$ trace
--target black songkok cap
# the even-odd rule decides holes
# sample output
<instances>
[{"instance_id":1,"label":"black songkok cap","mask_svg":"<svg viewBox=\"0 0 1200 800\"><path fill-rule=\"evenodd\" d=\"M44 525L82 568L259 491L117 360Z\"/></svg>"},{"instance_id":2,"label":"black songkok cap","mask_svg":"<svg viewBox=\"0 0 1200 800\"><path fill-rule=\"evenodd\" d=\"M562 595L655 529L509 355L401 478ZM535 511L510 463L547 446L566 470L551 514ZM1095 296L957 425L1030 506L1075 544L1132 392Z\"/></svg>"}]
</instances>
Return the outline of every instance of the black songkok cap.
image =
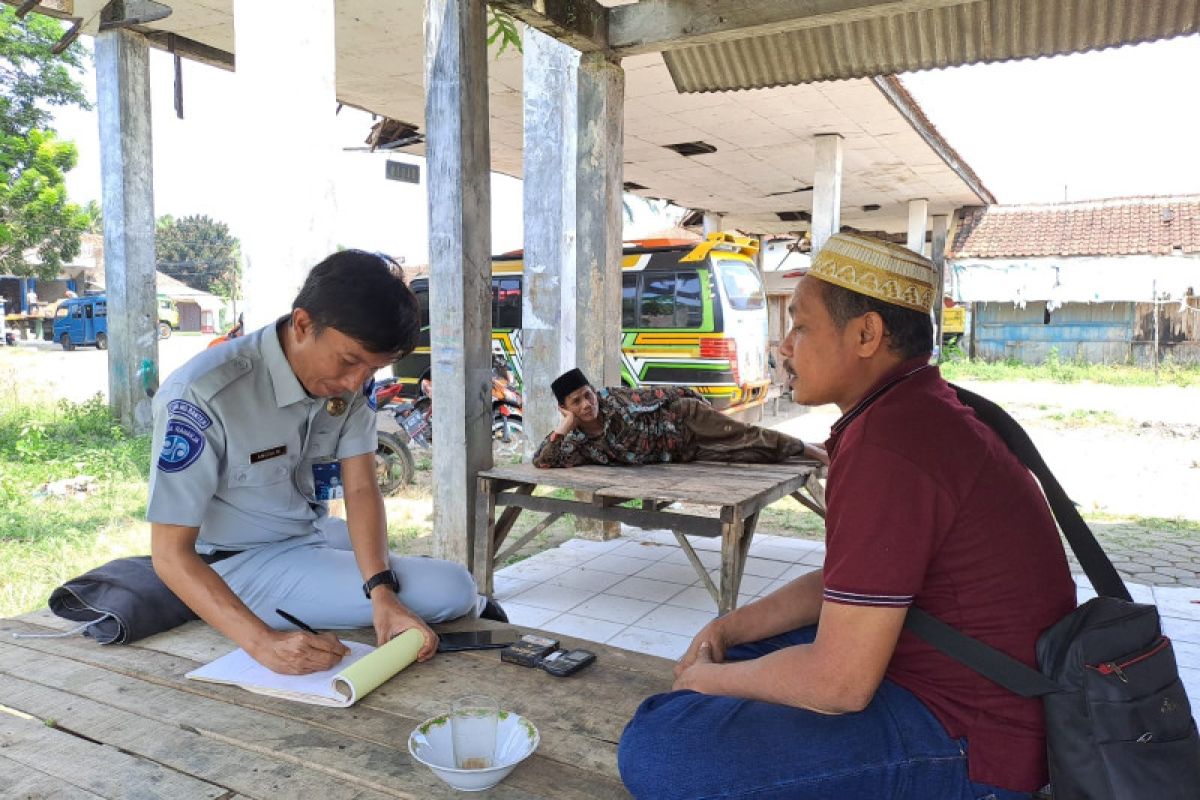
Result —
<instances>
[{"instance_id":1,"label":"black songkok cap","mask_svg":"<svg viewBox=\"0 0 1200 800\"><path fill-rule=\"evenodd\" d=\"M586 377L579 368L575 368L563 374L552 382L551 387L557 401L560 406L564 405L567 397L573 392L590 384Z\"/></svg>"}]
</instances>

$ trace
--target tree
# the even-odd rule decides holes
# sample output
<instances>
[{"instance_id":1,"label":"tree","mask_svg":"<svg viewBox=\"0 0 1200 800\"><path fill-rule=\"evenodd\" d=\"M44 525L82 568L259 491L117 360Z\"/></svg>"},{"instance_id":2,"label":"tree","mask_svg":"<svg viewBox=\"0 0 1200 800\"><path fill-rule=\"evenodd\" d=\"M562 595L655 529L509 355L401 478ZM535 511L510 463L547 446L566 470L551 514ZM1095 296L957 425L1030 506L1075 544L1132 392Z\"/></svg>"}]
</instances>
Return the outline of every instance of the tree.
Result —
<instances>
[{"instance_id":1,"label":"tree","mask_svg":"<svg viewBox=\"0 0 1200 800\"><path fill-rule=\"evenodd\" d=\"M103 215L102 208L98 202L94 200L88 200L82 208L82 212L85 216L87 220L87 225L86 232L92 234L103 234Z\"/></svg>"},{"instance_id":2,"label":"tree","mask_svg":"<svg viewBox=\"0 0 1200 800\"><path fill-rule=\"evenodd\" d=\"M7 180L0 188L0 274L33 275L43 279L52 279L58 275L64 263L75 257L80 249L80 234L87 229L88 217L78 206L68 203L63 174L76 164L77 154L73 143L58 140L53 132L35 129L29 132L27 139L9 135L0 136L0 168L7 173ZM31 263L29 254L36 256Z\"/></svg>"},{"instance_id":3,"label":"tree","mask_svg":"<svg viewBox=\"0 0 1200 800\"><path fill-rule=\"evenodd\" d=\"M239 243L230 233L227 225L203 215L186 216L177 220L169 215L159 218L156 228L156 269L195 288L227 298L236 297L241 273Z\"/></svg>"},{"instance_id":4,"label":"tree","mask_svg":"<svg viewBox=\"0 0 1200 800\"><path fill-rule=\"evenodd\" d=\"M63 35L61 23L35 14L18 21L12 8L0 6L0 171L5 179L0 189L0 273L54 278L64 263L79 253L79 237L87 225L86 217L78 206L68 202L63 175L76 165L77 153L72 143L59 140L49 127L52 117L51 107L74 105L89 108L83 89L72 74L83 66L84 50L75 44L60 55L51 54L50 47ZM26 263L27 253L36 254L35 263Z\"/></svg>"}]
</instances>

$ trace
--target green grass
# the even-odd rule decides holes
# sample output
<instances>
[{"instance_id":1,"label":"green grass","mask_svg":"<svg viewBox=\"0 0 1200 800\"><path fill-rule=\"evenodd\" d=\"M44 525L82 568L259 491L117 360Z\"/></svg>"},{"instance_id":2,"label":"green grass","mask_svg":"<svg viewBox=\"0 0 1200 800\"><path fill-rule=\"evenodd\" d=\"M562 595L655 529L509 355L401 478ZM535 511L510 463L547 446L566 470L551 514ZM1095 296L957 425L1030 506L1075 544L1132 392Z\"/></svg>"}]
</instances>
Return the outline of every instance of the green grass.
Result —
<instances>
[{"instance_id":1,"label":"green grass","mask_svg":"<svg viewBox=\"0 0 1200 800\"><path fill-rule=\"evenodd\" d=\"M819 516L802 505L793 498L787 497L775 502L762 511L756 528L757 532L809 539L823 539L825 532L824 520Z\"/></svg>"},{"instance_id":2,"label":"green grass","mask_svg":"<svg viewBox=\"0 0 1200 800\"><path fill-rule=\"evenodd\" d=\"M1200 538L1200 521L1181 518L1142 517L1132 517L1102 513L1087 513L1083 515L1088 522L1096 526L1115 527L1155 535L1168 535L1172 538Z\"/></svg>"},{"instance_id":3,"label":"green grass","mask_svg":"<svg viewBox=\"0 0 1200 800\"><path fill-rule=\"evenodd\" d=\"M148 528L144 523L149 459L149 437L127 435L113 419L99 395L82 403L34 404L18 402L8 393L0 399L0 618L27 612L43 605L52 589L65 580L113 558L150 552ZM40 490L46 483L88 475L96 478L96 491L77 496L47 496Z\"/></svg>"},{"instance_id":4,"label":"green grass","mask_svg":"<svg viewBox=\"0 0 1200 800\"><path fill-rule=\"evenodd\" d=\"M972 361L959 358L948 358L938 365L943 375L949 381L969 380L986 381L1046 381L1056 383L1075 383L1086 382L1123 386L1144 386L1175 385L1183 387L1200 386L1200 365L1182 365L1168 360L1161 365L1157 375L1152 369L1120 364L1095 364L1062 360L1053 349L1044 364L1032 365L1010 360L996 362Z\"/></svg>"}]
</instances>

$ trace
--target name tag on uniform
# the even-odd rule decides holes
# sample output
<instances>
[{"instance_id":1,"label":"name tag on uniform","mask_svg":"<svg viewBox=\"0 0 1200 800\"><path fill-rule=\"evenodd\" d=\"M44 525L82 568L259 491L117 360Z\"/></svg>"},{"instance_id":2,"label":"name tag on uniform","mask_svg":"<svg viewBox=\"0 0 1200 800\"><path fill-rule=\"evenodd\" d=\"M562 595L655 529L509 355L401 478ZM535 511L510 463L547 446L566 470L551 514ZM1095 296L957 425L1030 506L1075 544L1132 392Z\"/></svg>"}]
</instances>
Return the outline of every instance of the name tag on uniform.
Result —
<instances>
[{"instance_id":1,"label":"name tag on uniform","mask_svg":"<svg viewBox=\"0 0 1200 800\"><path fill-rule=\"evenodd\" d=\"M344 494L340 473L340 462L336 461L314 463L312 467L314 482L314 491L316 500L323 501L342 499Z\"/></svg>"},{"instance_id":2,"label":"name tag on uniform","mask_svg":"<svg viewBox=\"0 0 1200 800\"><path fill-rule=\"evenodd\" d=\"M260 451L250 454L250 463L254 464L287 454L287 445L281 445L275 447Z\"/></svg>"}]
</instances>

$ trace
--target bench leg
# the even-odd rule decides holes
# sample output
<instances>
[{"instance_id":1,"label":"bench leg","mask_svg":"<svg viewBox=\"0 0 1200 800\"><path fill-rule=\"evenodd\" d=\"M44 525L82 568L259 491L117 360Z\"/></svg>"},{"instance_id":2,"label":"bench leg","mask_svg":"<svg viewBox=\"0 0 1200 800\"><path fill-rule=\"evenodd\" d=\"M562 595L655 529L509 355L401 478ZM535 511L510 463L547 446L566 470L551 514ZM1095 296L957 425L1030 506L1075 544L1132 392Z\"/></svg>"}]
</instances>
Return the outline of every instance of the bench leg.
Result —
<instances>
[{"instance_id":1,"label":"bench leg","mask_svg":"<svg viewBox=\"0 0 1200 800\"><path fill-rule=\"evenodd\" d=\"M492 480L480 477L477 482L476 502L475 541L468 543L468 551L471 556L471 569L479 593L490 598L493 591L493 535L496 527L494 485Z\"/></svg>"},{"instance_id":2,"label":"bench leg","mask_svg":"<svg viewBox=\"0 0 1200 800\"><path fill-rule=\"evenodd\" d=\"M705 587L711 595L715 604L719 607L721 597L720 593L714 584L705 566L700 560L693 547L686 535L674 529L673 532L682 549L701 578Z\"/></svg>"},{"instance_id":3,"label":"bench leg","mask_svg":"<svg viewBox=\"0 0 1200 800\"><path fill-rule=\"evenodd\" d=\"M477 540L475 544L472 571L476 581L478 591L490 598L495 587L493 579L497 552L509 533L523 509L516 506L507 507L496 520L496 493L503 490L501 483L480 477L478 485L476 503L476 522ZM535 487L531 485L520 485L513 491L518 494L532 494Z\"/></svg>"},{"instance_id":4,"label":"bench leg","mask_svg":"<svg viewBox=\"0 0 1200 800\"><path fill-rule=\"evenodd\" d=\"M758 518L758 512L743 520L737 513L733 520L722 524L722 560L720 596L718 600L718 614L723 615L737 607L740 585L746 560Z\"/></svg>"}]
</instances>

